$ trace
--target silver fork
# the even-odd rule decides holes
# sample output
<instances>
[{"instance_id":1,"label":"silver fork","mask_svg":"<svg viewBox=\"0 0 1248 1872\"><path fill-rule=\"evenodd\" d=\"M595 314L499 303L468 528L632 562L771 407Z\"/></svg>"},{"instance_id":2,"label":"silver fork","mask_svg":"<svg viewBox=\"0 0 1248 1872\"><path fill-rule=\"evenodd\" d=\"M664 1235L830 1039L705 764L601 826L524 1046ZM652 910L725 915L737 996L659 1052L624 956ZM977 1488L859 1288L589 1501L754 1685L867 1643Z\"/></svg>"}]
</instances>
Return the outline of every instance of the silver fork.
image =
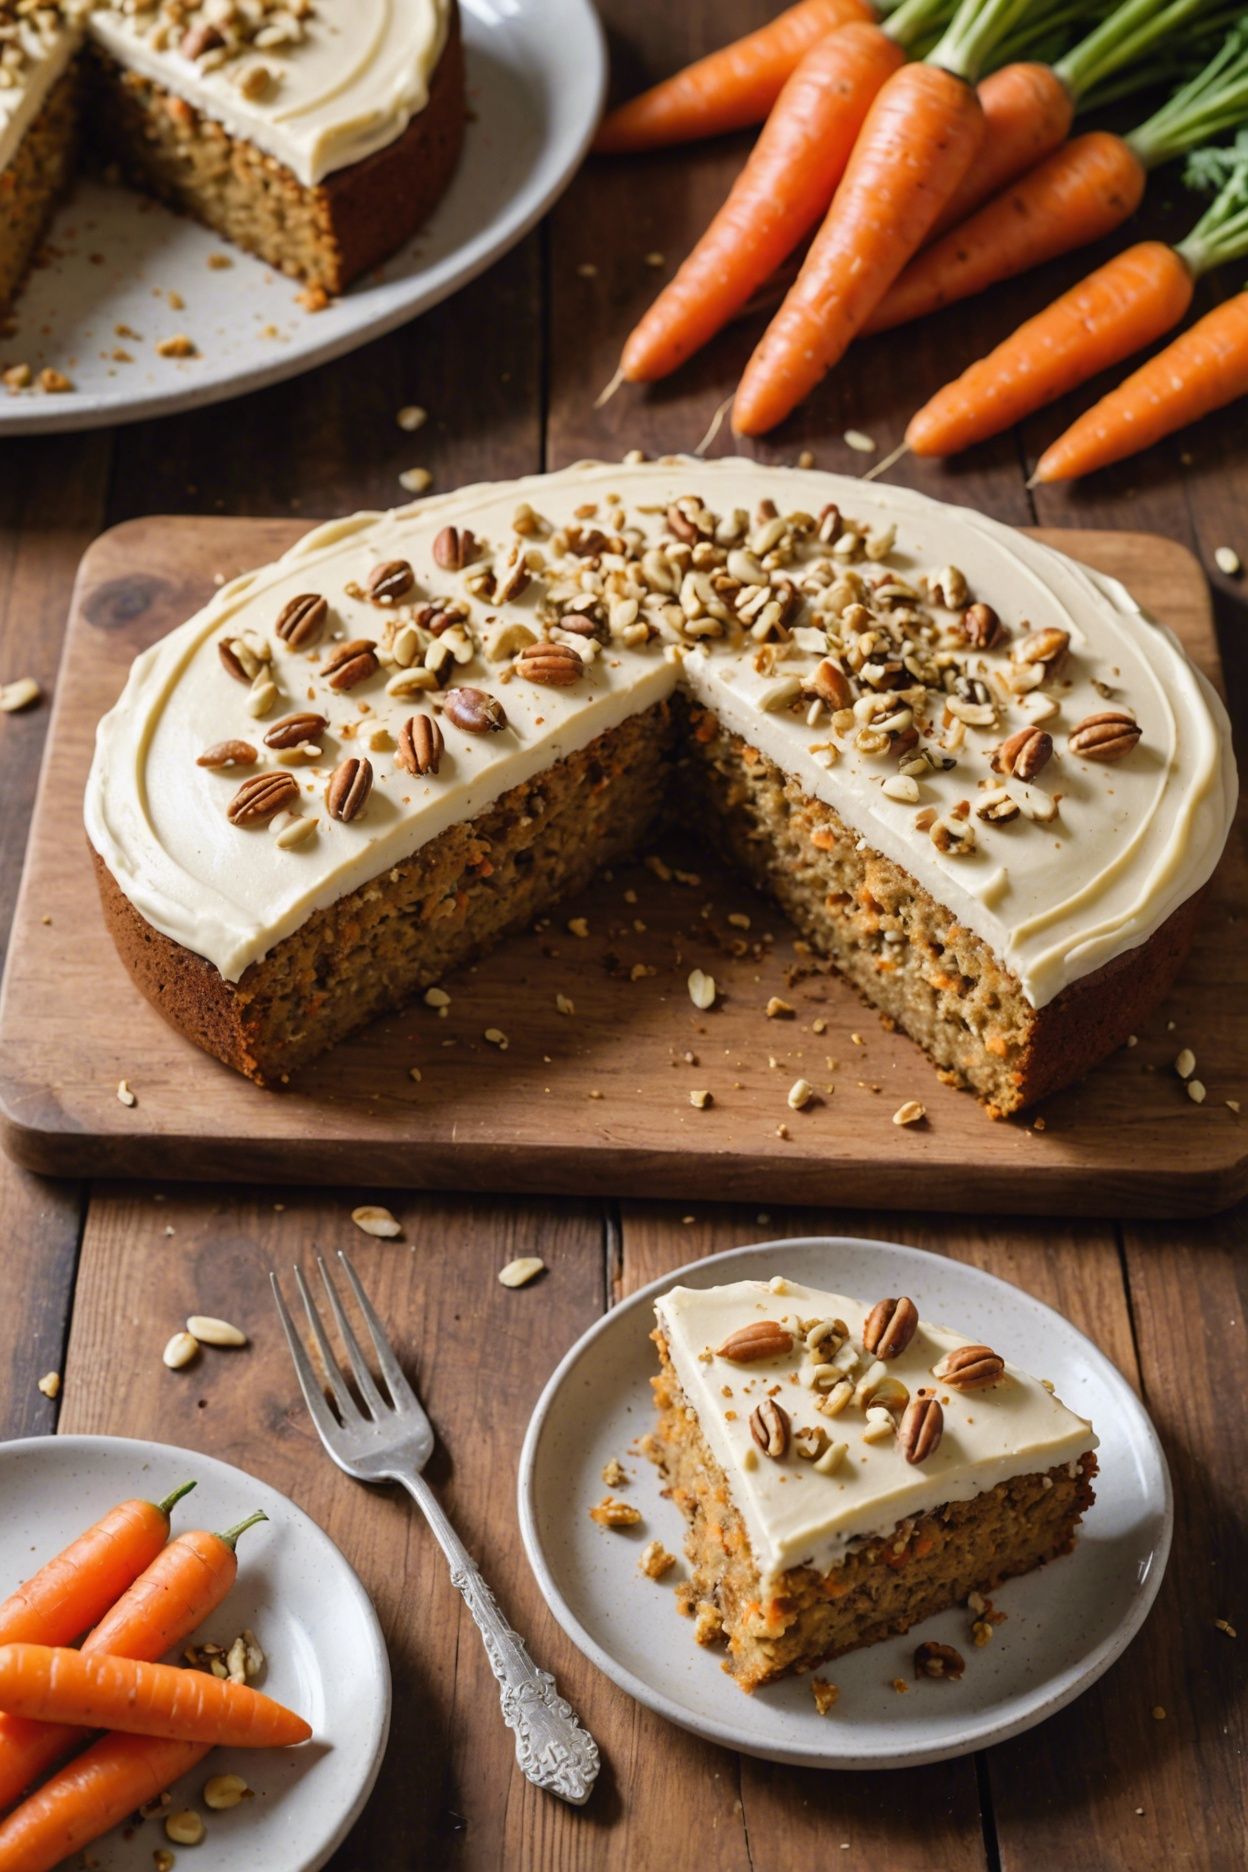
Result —
<instances>
[{"instance_id":1,"label":"silver fork","mask_svg":"<svg viewBox=\"0 0 1248 1872\"><path fill-rule=\"evenodd\" d=\"M517 1763L529 1780L577 1806L587 1801L599 1769L599 1747L558 1692L553 1675L536 1667L520 1637L508 1626L493 1595L422 1473L434 1447L434 1428L402 1370L379 1319L347 1255L337 1255L371 1337L372 1347L389 1396L384 1396L373 1377L324 1260L317 1258L328 1304L344 1345L363 1408L353 1398L298 1264L293 1275L324 1370L332 1409L289 1313L276 1274L269 1272L275 1300L305 1402L327 1452L344 1472L364 1482L399 1481L421 1508L450 1565L452 1582L462 1596L480 1632L499 1688L503 1721L515 1731Z\"/></svg>"}]
</instances>

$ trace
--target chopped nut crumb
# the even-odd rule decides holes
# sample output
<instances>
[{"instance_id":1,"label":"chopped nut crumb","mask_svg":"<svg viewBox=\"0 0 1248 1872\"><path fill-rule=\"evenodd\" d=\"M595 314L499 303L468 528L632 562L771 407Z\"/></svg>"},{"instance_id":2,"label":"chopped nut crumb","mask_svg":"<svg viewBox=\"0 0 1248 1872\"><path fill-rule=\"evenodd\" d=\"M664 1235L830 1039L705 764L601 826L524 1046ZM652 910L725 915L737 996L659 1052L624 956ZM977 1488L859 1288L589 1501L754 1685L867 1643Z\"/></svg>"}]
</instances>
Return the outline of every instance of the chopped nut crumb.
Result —
<instances>
[{"instance_id":1,"label":"chopped nut crumb","mask_svg":"<svg viewBox=\"0 0 1248 1872\"><path fill-rule=\"evenodd\" d=\"M714 978L696 967L689 975L687 984L689 996L695 1007L702 1011L706 1011L712 1008L716 998L717 990Z\"/></svg>"},{"instance_id":2,"label":"chopped nut crumb","mask_svg":"<svg viewBox=\"0 0 1248 1872\"><path fill-rule=\"evenodd\" d=\"M853 429L845 431L843 439L847 446L856 452L867 453L876 453L877 445L874 439L863 432Z\"/></svg>"},{"instance_id":3,"label":"chopped nut crumb","mask_svg":"<svg viewBox=\"0 0 1248 1872\"><path fill-rule=\"evenodd\" d=\"M390 1239L397 1238L402 1232L401 1225L389 1209L380 1205L362 1205L353 1209L351 1219L361 1231L375 1238Z\"/></svg>"},{"instance_id":4,"label":"chopped nut crumb","mask_svg":"<svg viewBox=\"0 0 1248 1872\"><path fill-rule=\"evenodd\" d=\"M926 1108L918 1100L909 1100L902 1104L894 1113L892 1117L892 1124L899 1126L909 1126L918 1124L926 1118Z\"/></svg>"},{"instance_id":5,"label":"chopped nut crumb","mask_svg":"<svg viewBox=\"0 0 1248 1872\"><path fill-rule=\"evenodd\" d=\"M810 1681L812 1694L818 1714L822 1717L827 1716L838 1700L840 1692L837 1685L819 1676L813 1676Z\"/></svg>"},{"instance_id":6,"label":"chopped nut crumb","mask_svg":"<svg viewBox=\"0 0 1248 1872\"><path fill-rule=\"evenodd\" d=\"M407 433L415 433L427 422L427 412L423 407L412 404L400 407L396 414L396 421L399 428Z\"/></svg>"},{"instance_id":7,"label":"chopped nut crumb","mask_svg":"<svg viewBox=\"0 0 1248 1872\"><path fill-rule=\"evenodd\" d=\"M952 1646L936 1641L926 1641L917 1647L914 1656L915 1677L924 1676L938 1680L959 1681L965 1670L965 1663L959 1652Z\"/></svg>"},{"instance_id":8,"label":"chopped nut crumb","mask_svg":"<svg viewBox=\"0 0 1248 1872\"><path fill-rule=\"evenodd\" d=\"M1214 552L1214 558L1217 568L1225 575L1229 577L1235 577L1239 575L1242 569L1242 564L1238 553L1230 546L1223 545L1216 548Z\"/></svg>"},{"instance_id":9,"label":"chopped nut crumb","mask_svg":"<svg viewBox=\"0 0 1248 1872\"><path fill-rule=\"evenodd\" d=\"M65 374L53 367L45 367L39 372L38 381L39 386L45 393L58 394L72 391L74 387L72 380Z\"/></svg>"},{"instance_id":10,"label":"chopped nut crumb","mask_svg":"<svg viewBox=\"0 0 1248 1872\"><path fill-rule=\"evenodd\" d=\"M776 995L768 999L765 1010L767 1018L772 1019L791 1017L795 1014L794 1006Z\"/></svg>"},{"instance_id":11,"label":"chopped nut crumb","mask_svg":"<svg viewBox=\"0 0 1248 1872\"><path fill-rule=\"evenodd\" d=\"M507 1264L499 1271L498 1279L505 1287L516 1288L528 1283L544 1270L546 1265L540 1257L530 1256L516 1258Z\"/></svg>"},{"instance_id":12,"label":"chopped nut crumb","mask_svg":"<svg viewBox=\"0 0 1248 1872\"><path fill-rule=\"evenodd\" d=\"M1230 1622L1223 1618L1216 1618L1213 1622L1215 1627L1225 1635L1233 1639L1237 1637L1237 1630Z\"/></svg>"},{"instance_id":13,"label":"chopped nut crumb","mask_svg":"<svg viewBox=\"0 0 1248 1872\"><path fill-rule=\"evenodd\" d=\"M128 1084L127 1080L123 1078L118 1083L116 1091L116 1097L125 1107L134 1107L137 1103L137 1096Z\"/></svg>"},{"instance_id":14,"label":"chopped nut crumb","mask_svg":"<svg viewBox=\"0 0 1248 1872\"><path fill-rule=\"evenodd\" d=\"M664 1577L676 1563L676 1556L669 1552L658 1539L652 1539L643 1550L639 1562L640 1570L649 1578L656 1581Z\"/></svg>"},{"instance_id":15,"label":"chopped nut crumb","mask_svg":"<svg viewBox=\"0 0 1248 1872\"><path fill-rule=\"evenodd\" d=\"M1200 1080L1193 1078L1186 1082L1186 1091L1188 1096L1194 1103L1201 1104L1205 1101L1207 1094L1206 1087Z\"/></svg>"},{"instance_id":16,"label":"chopped nut crumb","mask_svg":"<svg viewBox=\"0 0 1248 1872\"><path fill-rule=\"evenodd\" d=\"M0 685L0 713L16 713L29 707L40 699L42 692L37 681L30 677L21 677L7 684Z\"/></svg>"},{"instance_id":17,"label":"chopped nut crumb","mask_svg":"<svg viewBox=\"0 0 1248 1872\"><path fill-rule=\"evenodd\" d=\"M408 492L415 495L423 495L431 487L433 478L430 471L423 467L404 470L398 477L401 486Z\"/></svg>"},{"instance_id":18,"label":"chopped nut crumb","mask_svg":"<svg viewBox=\"0 0 1248 1872\"><path fill-rule=\"evenodd\" d=\"M1175 1060L1174 1065L1175 1071L1181 1079L1188 1080L1193 1074L1196 1064L1196 1059L1193 1051L1187 1047L1180 1051Z\"/></svg>"},{"instance_id":19,"label":"chopped nut crumb","mask_svg":"<svg viewBox=\"0 0 1248 1872\"><path fill-rule=\"evenodd\" d=\"M609 1489L616 1489L627 1485L630 1479L628 1473L618 1458L612 1457L604 1464L601 1474L601 1479Z\"/></svg>"},{"instance_id":20,"label":"chopped nut crumb","mask_svg":"<svg viewBox=\"0 0 1248 1872\"><path fill-rule=\"evenodd\" d=\"M617 1529L638 1525L643 1519L641 1510L631 1504L616 1499L609 1495L603 1501L588 1511L590 1519L604 1528Z\"/></svg>"},{"instance_id":21,"label":"chopped nut crumb","mask_svg":"<svg viewBox=\"0 0 1248 1872\"><path fill-rule=\"evenodd\" d=\"M50 1371L38 1380L37 1389L47 1398L54 1399L59 1395L61 1388L61 1376L55 1371Z\"/></svg>"},{"instance_id":22,"label":"chopped nut crumb","mask_svg":"<svg viewBox=\"0 0 1248 1872\"><path fill-rule=\"evenodd\" d=\"M791 1086L787 1095L787 1105L795 1111L805 1109L815 1097L814 1087L805 1079L799 1077Z\"/></svg>"},{"instance_id":23,"label":"chopped nut crumb","mask_svg":"<svg viewBox=\"0 0 1248 1872\"><path fill-rule=\"evenodd\" d=\"M579 939L587 939L590 932L587 918L579 915L568 920L567 927L570 934Z\"/></svg>"},{"instance_id":24,"label":"chopped nut crumb","mask_svg":"<svg viewBox=\"0 0 1248 1872\"><path fill-rule=\"evenodd\" d=\"M155 347L158 355L167 358L188 358L198 355L197 347L192 339L183 332L158 341Z\"/></svg>"}]
</instances>

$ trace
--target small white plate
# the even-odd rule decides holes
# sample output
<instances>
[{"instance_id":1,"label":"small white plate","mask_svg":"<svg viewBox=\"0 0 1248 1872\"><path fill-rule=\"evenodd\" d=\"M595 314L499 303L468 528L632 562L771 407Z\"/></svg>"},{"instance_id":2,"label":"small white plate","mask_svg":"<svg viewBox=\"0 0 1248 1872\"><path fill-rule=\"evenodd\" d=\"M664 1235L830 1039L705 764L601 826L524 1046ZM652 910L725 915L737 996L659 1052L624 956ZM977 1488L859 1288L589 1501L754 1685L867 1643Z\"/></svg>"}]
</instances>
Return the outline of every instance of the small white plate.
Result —
<instances>
[{"instance_id":1,"label":"small white plate","mask_svg":"<svg viewBox=\"0 0 1248 1872\"><path fill-rule=\"evenodd\" d=\"M245 1628L253 1629L267 1656L261 1688L307 1718L315 1739L291 1750L219 1750L173 1790L174 1804L203 1810L199 1791L210 1773L241 1772L257 1797L228 1812L205 1813L208 1834L193 1854L197 1872L236 1872L244 1864L273 1872L316 1872L344 1839L370 1794L385 1751L391 1704L390 1668L378 1619L359 1579L323 1530L281 1493L232 1466L192 1450L109 1436L56 1436L0 1444L0 1597L115 1504L130 1497L161 1499L186 1479L198 1485L174 1510L173 1532L199 1526L225 1531L261 1508L270 1518L241 1537L238 1581L199 1635L230 1640ZM158 1820L137 1827L129 1840L111 1833L91 1847L92 1862L104 1872L151 1872L153 1850L168 1844Z\"/></svg>"},{"instance_id":2,"label":"small white plate","mask_svg":"<svg viewBox=\"0 0 1248 1872\"><path fill-rule=\"evenodd\" d=\"M602 31L590 0L461 0L470 116L457 175L431 220L398 254L317 315L296 303L299 284L128 189L81 177L49 230L49 262L32 273L14 309L15 329L0 344L0 362L55 367L72 376L74 391L52 395L33 389L0 398L0 435L91 428L170 413L251 391L310 369L404 323L470 281L523 237L562 191L586 153L605 95L606 57ZM192 337L200 355L183 359L159 357L155 344L178 333ZM226 251L234 264L227 270L210 270L208 256ZM142 336L119 338L118 326Z\"/></svg>"},{"instance_id":3,"label":"small white plate","mask_svg":"<svg viewBox=\"0 0 1248 1872\"><path fill-rule=\"evenodd\" d=\"M1072 1701L1112 1664L1142 1625L1160 1585L1171 1541L1173 1514L1168 1468L1154 1429L1129 1384L1096 1347L1058 1314L1017 1289L975 1268L909 1247L860 1239L821 1236L744 1247L691 1264L634 1294L589 1330L560 1363L538 1402L521 1454L519 1512L528 1557L557 1621L592 1662L651 1710L709 1740L767 1759L841 1769L909 1766L955 1757L1018 1734ZM965 1609L939 1615L903 1636L841 1657L824 1672L840 1686L840 1701L826 1719L815 1710L808 1678L791 1679L746 1697L721 1670L721 1652L700 1648L674 1603L674 1585L687 1574L683 1563L658 1584L640 1574L637 1558L645 1541L657 1535L672 1552L683 1554L684 1517L661 1495L659 1473L631 1447L654 1421L648 1381L657 1368L651 1341L653 1298L677 1283L701 1287L780 1274L852 1296L908 1292L924 1315L984 1340L1017 1365L1053 1382L1062 1401L1092 1421L1099 1437L1097 1495L1073 1554L993 1591L994 1606L1008 1615L986 1649L972 1647ZM644 1511L636 1532L601 1530L586 1511L605 1494L600 1470L614 1455L634 1478L622 1493ZM961 1682L913 1682L912 1658L919 1637L954 1643L968 1662ZM894 1677L911 1683L907 1696L891 1688Z\"/></svg>"}]
</instances>

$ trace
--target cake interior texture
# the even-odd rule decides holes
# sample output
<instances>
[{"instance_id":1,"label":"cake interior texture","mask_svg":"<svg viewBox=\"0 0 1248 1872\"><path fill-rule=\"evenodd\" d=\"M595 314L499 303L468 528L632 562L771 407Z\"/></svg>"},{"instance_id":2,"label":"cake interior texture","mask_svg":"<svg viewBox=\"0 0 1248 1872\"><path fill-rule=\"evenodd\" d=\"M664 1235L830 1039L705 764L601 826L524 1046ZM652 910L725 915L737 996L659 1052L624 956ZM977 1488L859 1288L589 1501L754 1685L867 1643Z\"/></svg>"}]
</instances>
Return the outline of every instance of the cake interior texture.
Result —
<instances>
[{"instance_id":1,"label":"cake interior texture","mask_svg":"<svg viewBox=\"0 0 1248 1872\"><path fill-rule=\"evenodd\" d=\"M800 1565L781 1575L771 1591L765 1590L725 1473L710 1450L673 1369L662 1331L655 1332L662 1370L651 1382L658 1411L657 1428L647 1447L666 1477L668 1491L688 1522L685 1550L690 1566L689 1610L698 1609L698 1641L727 1645L727 1667L742 1690L752 1691L791 1672L804 1672L847 1652L906 1631L923 1620L1070 1551L1080 1518L1092 1503L1096 1458L1090 1451L1075 1463L1006 1480L967 1501L954 1501L898 1524L887 1536L862 1540L827 1574Z\"/></svg>"},{"instance_id":2,"label":"cake interior texture","mask_svg":"<svg viewBox=\"0 0 1248 1872\"><path fill-rule=\"evenodd\" d=\"M279 1085L323 1051L382 1014L401 1006L589 882L598 868L636 849L660 818L673 768L674 710L667 701L629 719L548 769L537 782L515 786L473 820L452 826L385 875L312 915L223 997L215 968L146 925L97 859L97 873L115 938L142 989L186 1035L262 1084Z\"/></svg>"},{"instance_id":3,"label":"cake interior texture","mask_svg":"<svg viewBox=\"0 0 1248 1872\"><path fill-rule=\"evenodd\" d=\"M79 143L81 83L77 68L71 66L55 83L7 166L0 173L0 311L4 308L19 290L55 209L73 174Z\"/></svg>"}]
</instances>

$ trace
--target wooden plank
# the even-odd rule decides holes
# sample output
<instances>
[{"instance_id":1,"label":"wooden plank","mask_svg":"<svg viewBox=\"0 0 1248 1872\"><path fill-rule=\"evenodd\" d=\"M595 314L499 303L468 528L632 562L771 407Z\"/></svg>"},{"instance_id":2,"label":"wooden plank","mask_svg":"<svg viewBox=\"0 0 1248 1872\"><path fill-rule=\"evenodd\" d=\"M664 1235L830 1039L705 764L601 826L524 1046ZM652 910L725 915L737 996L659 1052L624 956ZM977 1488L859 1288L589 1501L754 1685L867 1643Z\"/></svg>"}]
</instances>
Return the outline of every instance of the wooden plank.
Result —
<instances>
[{"instance_id":1,"label":"wooden plank","mask_svg":"<svg viewBox=\"0 0 1248 1872\"><path fill-rule=\"evenodd\" d=\"M588 1838L619 1809L633 1757L633 1712L556 1631L524 1559L516 1519L513 1481L523 1431L545 1374L604 1304L603 1235L597 1213L575 1203L407 1202L358 1187L332 1196L292 1192L276 1204L266 1196L155 1186L96 1194L84 1239L65 1381L61 1429L153 1438L219 1455L290 1494L326 1529L360 1573L383 1623L394 1674L394 1724L378 1790L335 1864L344 1872L361 1865L596 1864ZM593 1727L608 1757L607 1792L589 1826L519 1778L484 1651L436 1546L406 1496L393 1489L365 1491L324 1457L298 1392L268 1291L267 1270L312 1259L311 1243L323 1254L347 1248L442 1436L428 1473L517 1628ZM197 1309L231 1318L252 1337L244 1353L206 1353L187 1371L171 1374L160 1362L164 1339ZM399 1242L372 1242L351 1225L350 1208L363 1200L389 1201L407 1228ZM526 1290L505 1290L494 1277L500 1265L524 1253L541 1253L551 1271ZM517 1842L519 1857L503 1857L505 1839Z\"/></svg>"},{"instance_id":2,"label":"wooden plank","mask_svg":"<svg viewBox=\"0 0 1248 1872\"><path fill-rule=\"evenodd\" d=\"M1243 1135L1223 1109L1189 1107L1172 1084L1140 1073L1172 1057L1162 1018L1151 1022L1140 1043L1049 1104L1043 1134L1022 1124L990 1124L968 1097L941 1083L906 1039L885 1033L848 988L827 974L788 983L793 954L783 919L698 848L685 856L702 882L694 889L662 881L638 864L619 868L544 930L531 930L449 985L453 1004L445 1022L417 1006L342 1046L280 1096L260 1092L182 1042L131 989L100 919L78 913L95 895L80 825L82 788L98 715L120 686L132 654L201 603L218 577L270 557L298 531L293 522L190 519L133 522L99 540L85 562L66 655L64 683L0 1021L0 1088L10 1147L29 1168L142 1176L157 1148L171 1175L335 1181L345 1171L423 1187L484 1186L594 1193L641 1185L656 1192L817 1201L833 1186L844 1202L870 1202L881 1188L900 1206L1049 1209L1068 1204L1197 1211L1233 1200L1248 1174ZM1209 668L1215 667L1203 579L1180 548L1141 535L1077 535L1089 558L1123 571ZM1229 1067L1248 1056L1247 956L1211 923L1170 1002L1191 1046L1215 1037ZM702 1017L689 1004L684 982L693 964L711 968L722 991L718 1010ZM795 1120L783 1096L798 1074L835 1091ZM890 1114L920 1089L930 1124L900 1138ZM794 1022L765 1022L761 1009L776 994L798 1009ZM1243 871L1225 870L1218 905L1235 904ZM591 925L588 941L568 937L564 919L583 910ZM576 1018L554 1017L555 996L575 987ZM692 1111L687 1093L703 1085L715 1094L711 1110ZM748 944L725 920L744 909L752 921ZM482 1039L492 1025L510 1036L505 1057ZM129 1111L114 1096L125 1075L140 1099ZM657 972L633 981L635 963Z\"/></svg>"}]
</instances>

